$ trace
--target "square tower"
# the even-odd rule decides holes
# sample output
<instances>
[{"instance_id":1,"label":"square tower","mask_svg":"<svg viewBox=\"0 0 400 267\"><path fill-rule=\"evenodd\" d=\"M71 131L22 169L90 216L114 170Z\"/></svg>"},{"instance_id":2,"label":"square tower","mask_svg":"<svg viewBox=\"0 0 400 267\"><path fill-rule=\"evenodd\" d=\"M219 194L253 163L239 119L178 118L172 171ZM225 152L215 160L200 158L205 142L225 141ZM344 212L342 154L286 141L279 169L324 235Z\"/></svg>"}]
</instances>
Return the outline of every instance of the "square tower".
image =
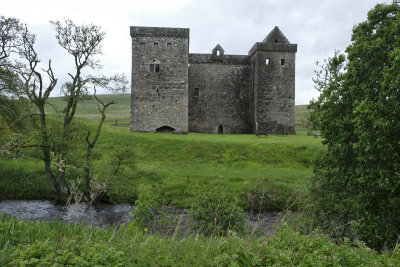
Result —
<instances>
[{"instance_id":1,"label":"square tower","mask_svg":"<svg viewBox=\"0 0 400 267\"><path fill-rule=\"evenodd\" d=\"M253 100L251 104L253 128L255 133L284 134L295 134L294 122L295 100L295 55L297 51L297 44L291 44L278 27L275 27L265 39L261 42L257 42L249 52L252 69L252 80Z\"/></svg>"},{"instance_id":2,"label":"square tower","mask_svg":"<svg viewBox=\"0 0 400 267\"><path fill-rule=\"evenodd\" d=\"M189 43L189 29L185 28L137 27L133 25L130 29L130 33L132 40L132 65L131 124L130 122L131 131L146 132L165 132L188 133L188 65Z\"/></svg>"}]
</instances>

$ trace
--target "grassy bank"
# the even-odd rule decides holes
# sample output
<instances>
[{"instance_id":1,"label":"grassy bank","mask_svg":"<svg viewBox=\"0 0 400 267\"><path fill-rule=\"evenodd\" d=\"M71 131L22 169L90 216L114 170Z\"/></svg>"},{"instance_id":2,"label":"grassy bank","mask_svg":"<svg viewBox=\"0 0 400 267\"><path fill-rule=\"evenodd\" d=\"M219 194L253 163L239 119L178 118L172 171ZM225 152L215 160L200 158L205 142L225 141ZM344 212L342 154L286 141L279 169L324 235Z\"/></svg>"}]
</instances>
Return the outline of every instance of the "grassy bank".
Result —
<instances>
[{"instance_id":1,"label":"grassy bank","mask_svg":"<svg viewBox=\"0 0 400 267\"><path fill-rule=\"evenodd\" d=\"M267 138L250 135L222 135L191 133L186 135L178 135L143 133L131 133L128 126L113 126L116 120L120 123L126 123L129 118L129 96L124 95L103 96L103 100L116 99L116 105L111 106L107 120L97 145L93 152L95 175L100 177L105 171L105 163L116 146L133 148L135 170L127 170L115 179L111 180L109 190L104 200L115 202L133 202L138 196L137 188L141 184L145 183L150 185L155 194L159 196L161 203L180 207L189 207L193 196L196 192L218 187L239 196L242 207L248 209L247 197L249 192L265 193L263 210L282 210L291 194L301 195L305 188L307 178L312 174L312 162L322 150L321 140L308 136L301 129L297 135L281 136L271 135ZM41 152L29 151L23 160L0 160L0 199L41 198L53 198L40 160L34 159L33 155ZM78 109L77 119L82 121L89 127L94 127L98 117L96 104L92 101L85 101ZM49 112L53 117L57 117L53 107L61 107L63 99L54 97ZM300 107L297 122L307 115L304 105ZM69 171L68 176L69 180L76 180L80 173L76 171Z\"/></svg>"},{"instance_id":2,"label":"grassy bank","mask_svg":"<svg viewBox=\"0 0 400 267\"><path fill-rule=\"evenodd\" d=\"M316 234L305 236L286 227L281 228L274 236L258 238L251 236L240 237L234 234L227 237L215 237L207 238L200 236L177 239L148 234L144 229L136 227L133 223L123 225L119 228L105 229L94 228L62 223L22 222L0 214L0 266L40 266L44 265L103 266L134 266L138 264L142 266L277 266L292 266L296 265L309 266L398 266L400 262L399 251L389 254L378 254L360 245L353 246L347 242L337 245L332 242L328 237L321 234Z\"/></svg>"}]
</instances>

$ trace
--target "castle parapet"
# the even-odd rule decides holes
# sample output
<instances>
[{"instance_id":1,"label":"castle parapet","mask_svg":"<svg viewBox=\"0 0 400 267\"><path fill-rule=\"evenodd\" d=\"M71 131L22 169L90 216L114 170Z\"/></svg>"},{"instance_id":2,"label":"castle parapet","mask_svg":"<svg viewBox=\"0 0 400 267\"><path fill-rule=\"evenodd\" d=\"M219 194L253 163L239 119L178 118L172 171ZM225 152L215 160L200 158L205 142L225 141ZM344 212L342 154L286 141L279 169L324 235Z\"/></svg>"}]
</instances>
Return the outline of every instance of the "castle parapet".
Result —
<instances>
[{"instance_id":1,"label":"castle parapet","mask_svg":"<svg viewBox=\"0 0 400 267\"><path fill-rule=\"evenodd\" d=\"M130 29L130 36L133 37L164 37L185 38L189 38L189 31L191 31L187 28L176 28L154 27L149 27L131 26Z\"/></svg>"},{"instance_id":2,"label":"castle parapet","mask_svg":"<svg viewBox=\"0 0 400 267\"><path fill-rule=\"evenodd\" d=\"M223 58L220 60L215 60L215 56L214 58L212 54L204 54L193 53L189 54L189 64L211 64L215 63L216 64L237 65L246 65L250 64L249 56L245 55L230 55L224 54Z\"/></svg>"}]
</instances>

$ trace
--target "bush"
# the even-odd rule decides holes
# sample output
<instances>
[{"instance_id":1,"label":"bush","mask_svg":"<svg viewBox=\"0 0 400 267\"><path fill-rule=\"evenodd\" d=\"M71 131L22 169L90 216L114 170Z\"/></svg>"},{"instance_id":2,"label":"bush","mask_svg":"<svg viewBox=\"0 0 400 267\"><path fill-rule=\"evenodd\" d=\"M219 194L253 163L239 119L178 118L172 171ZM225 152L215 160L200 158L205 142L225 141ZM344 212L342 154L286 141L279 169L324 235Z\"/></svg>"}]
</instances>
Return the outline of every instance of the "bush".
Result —
<instances>
[{"instance_id":1,"label":"bush","mask_svg":"<svg viewBox=\"0 0 400 267\"><path fill-rule=\"evenodd\" d=\"M316 87L321 93L317 100L313 100L310 105L313 128L319 131L324 138L323 142L327 148L325 155L319 160L311 186L310 194L315 201L316 214L331 220L338 220L339 225L352 225L351 232L355 232L368 246L381 250L395 247L400 235L400 159L400 95L399 91L400 83L400 43L396 35L400 28L400 1L394 1L390 4L377 4L368 14L366 21L360 23L353 28L352 42L346 49L347 55L336 53L334 57L327 60L316 73Z\"/></svg>"},{"instance_id":2,"label":"bush","mask_svg":"<svg viewBox=\"0 0 400 267\"><path fill-rule=\"evenodd\" d=\"M141 184L138 189L139 193L139 197L138 198L135 202L135 206L134 210L132 214L133 219L137 224L139 226L144 227L146 224L148 222L154 218L156 211L155 209L159 207L158 202L153 193L151 190L150 186L146 184Z\"/></svg>"},{"instance_id":3,"label":"bush","mask_svg":"<svg viewBox=\"0 0 400 267\"><path fill-rule=\"evenodd\" d=\"M242 208L239 207L237 199L233 195L226 193L221 190L212 190L196 194L190 213L192 214L194 220L193 229L207 235L216 235L218 236L227 235L229 230L239 233L243 231L245 215Z\"/></svg>"}]
</instances>

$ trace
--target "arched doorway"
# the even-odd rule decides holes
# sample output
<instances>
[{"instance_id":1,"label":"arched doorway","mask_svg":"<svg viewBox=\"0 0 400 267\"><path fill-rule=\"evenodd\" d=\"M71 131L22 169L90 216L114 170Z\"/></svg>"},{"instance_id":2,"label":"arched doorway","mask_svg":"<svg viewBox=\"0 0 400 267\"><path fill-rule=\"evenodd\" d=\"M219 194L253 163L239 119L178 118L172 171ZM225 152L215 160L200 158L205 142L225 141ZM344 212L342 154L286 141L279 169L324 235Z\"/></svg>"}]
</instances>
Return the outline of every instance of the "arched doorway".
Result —
<instances>
[{"instance_id":1,"label":"arched doorway","mask_svg":"<svg viewBox=\"0 0 400 267\"><path fill-rule=\"evenodd\" d=\"M171 133L175 132L175 129L169 126L165 125L165 126L160 127L156 129L156 132L159 133Z\"/></svg>"},{"instance_id":2,"label":"arched doorway","mask_svg":"<svg viewBox=\"0 0 400 267\"><path fill-rule=\"evenodd\" d=\"M223 134L223 127L224 126L220 125L218 127L218 134Z\"/></svg>"}]
</instances>

